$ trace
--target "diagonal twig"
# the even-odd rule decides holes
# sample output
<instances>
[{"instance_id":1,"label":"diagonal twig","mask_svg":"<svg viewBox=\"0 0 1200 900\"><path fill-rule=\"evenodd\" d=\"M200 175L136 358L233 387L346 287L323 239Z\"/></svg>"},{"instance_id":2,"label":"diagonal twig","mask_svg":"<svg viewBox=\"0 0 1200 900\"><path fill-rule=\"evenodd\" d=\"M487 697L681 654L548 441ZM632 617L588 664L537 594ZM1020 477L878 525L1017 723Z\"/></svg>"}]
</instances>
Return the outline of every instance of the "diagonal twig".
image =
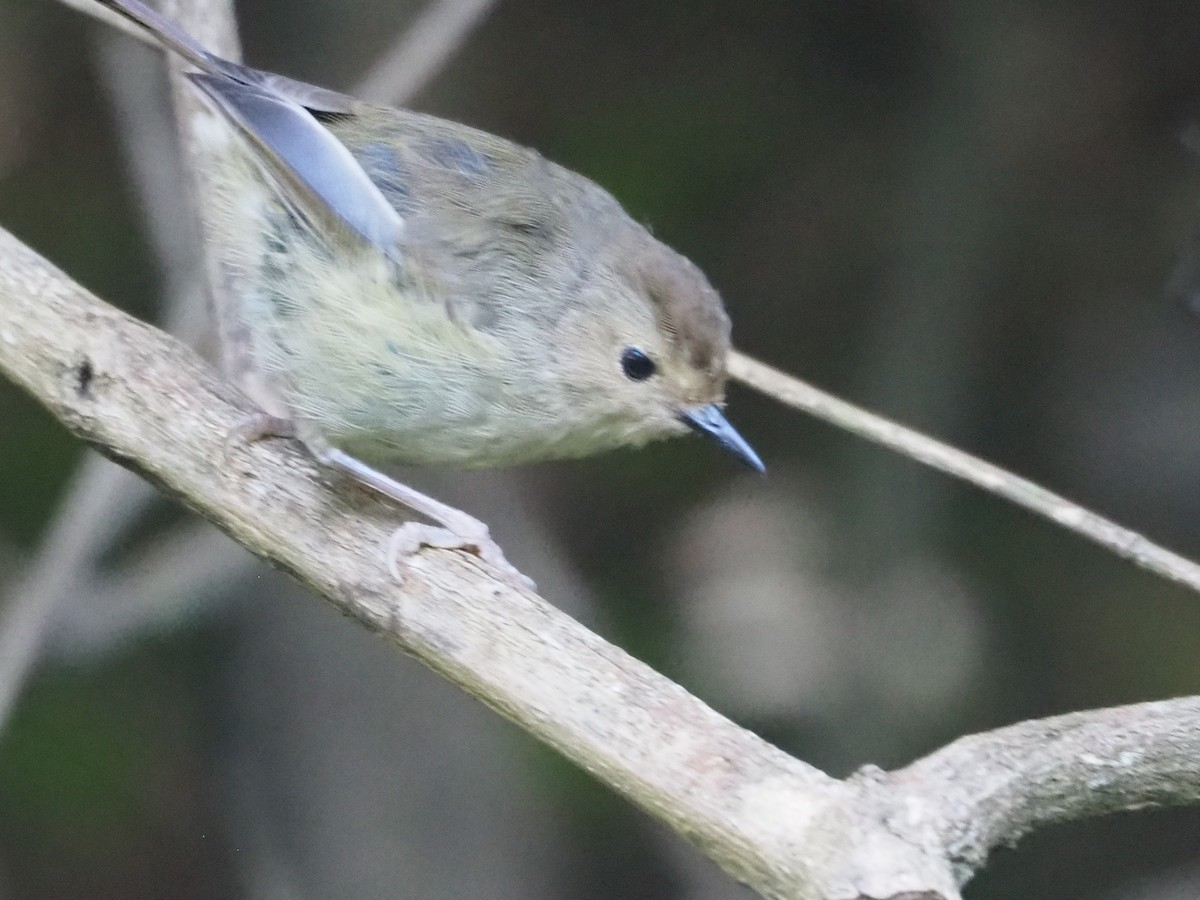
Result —
<instances>
[{"instance_id":1,"label":"diagonal twig","mask_svg":"<svg viewBox=\"0 0 1200 900\"><path fill-rule=\"evenodd\" d=\"M1200 565L1154 543L1148 539L1030 481L948 445L840 399L739 352L732 353L728 366L732 378L794 409L800 410L1003 498L1092 541L1140 567L1196 591L1200 591Z\"/></svg>"},{"instance_id":2,"label":"diagonal twig","mask_svg":"<svg viewBox=\"0 0 1200 900\"><path fill-rule=\"evenodd\" d=\"M418 17L360 81L353 93L369 101L399 106L407 103L434 79L460 49L472 32L496 5L499 0L432 0Z\"/></svg>"}]
</instances>

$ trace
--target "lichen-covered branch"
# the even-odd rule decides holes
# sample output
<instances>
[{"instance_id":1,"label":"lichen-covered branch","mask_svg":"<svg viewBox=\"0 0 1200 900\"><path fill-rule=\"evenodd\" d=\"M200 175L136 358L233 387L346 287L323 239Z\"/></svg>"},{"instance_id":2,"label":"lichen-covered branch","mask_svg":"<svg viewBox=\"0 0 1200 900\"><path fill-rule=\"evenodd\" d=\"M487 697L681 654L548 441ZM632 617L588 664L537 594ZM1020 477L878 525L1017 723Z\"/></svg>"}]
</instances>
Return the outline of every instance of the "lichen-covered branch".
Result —
<instances>
[{"instance_id":1,"label":"lichen-covered branch","mask_svg":"<svg viewBox=\"0 0 1200 900\"><path fill-rule=\"evenodd\" d=\"M685 691L593 634L539 598L494 579L476 560L462 553L427 549L411 562L404 585L394 584L384 562L388 539L400 512L349 484L327 487L304 452L287 440L232 447L227 438L250 406L181 343L97 300L7 233L0 232L0 371L27 390L74 434L177 497L258 555L287 571L374 631L383 634L695 841L736 876L777 897L794 874L771 835L779 831L774 811L782 807L793 824L815 816L835 782L717 714Z\"/></svg>"},{"instance_id":2,"label":"lichen-covered branch","mask_svg":"<svg viewBox=\"0 0 1200 900\"><path fill-rule=\"evenodd\" d=\"M961 740L891 776L869 769L842 783L768 745L536 597L495 579L475 559L457 552L426 550L414 559L401 586L392 582L384 564L385 547L399 511L349 484L326 485L305 453L287 440L232 446L227 437L249 407L232 388L178 341L101 303L7 233L0 231L0 370L34 396L73 433L176 496L254 552L289 572L334 604L464 688L683 834L735 876L767 897L836 900L918 897L951 900L992 849L1045 824L1153 805L1180 805L1200 802L1200 698L1188 698L1029 722Z\"/></svg>"},{"instance_id":3,"label":"lichen-covered branch","mask_svg":"<svg viewBox=\"0 0 1200 900\"><path fill-rule=\"evenodd\" d=\"M1140 808L1200 804L1200 696L1031 720L1007 728L963 738L890 776L901 798L936 797L940 818L941 840L963 881L983 865L989 852L1043 826Z\"/></svg>"}]
</instances>

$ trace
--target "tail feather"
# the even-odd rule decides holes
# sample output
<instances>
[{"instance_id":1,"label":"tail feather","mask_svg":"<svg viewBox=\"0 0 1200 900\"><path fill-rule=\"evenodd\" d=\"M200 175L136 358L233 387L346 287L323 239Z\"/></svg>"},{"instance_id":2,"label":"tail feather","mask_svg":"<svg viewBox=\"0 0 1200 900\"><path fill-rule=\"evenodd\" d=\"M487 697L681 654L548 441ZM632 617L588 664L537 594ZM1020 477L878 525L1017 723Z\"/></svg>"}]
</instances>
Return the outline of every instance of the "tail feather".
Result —
<instances>
[{"instance_id":1,"label":"tail feather","mask_svg":"<svg viewBox=\"0 0 1200 900\"><path fill-rule=\"evenodd\" d=\"M178 54L201 70L214 74L226 74L232 64L208 51L197 40L139 0L95 0L98 4L134 23L152 35L160 45Z\"/></svg>"},{"instance_id":2,"label":"tail feather","mask_svg":"<svg viewBox=\"0 0 1200 900\"><path fill-rule=\"evenodd\" d=\"M260 71L225 59L212 53L191 35L139 0L94 0L100 5L136 25L151 35L159 45L178 54L202 72L211 75L226 77L246 84L266 87L312 111L321 113L346 114L354 109L355 101L346 95L279 75Z\"/></svg>"}]
</instances>

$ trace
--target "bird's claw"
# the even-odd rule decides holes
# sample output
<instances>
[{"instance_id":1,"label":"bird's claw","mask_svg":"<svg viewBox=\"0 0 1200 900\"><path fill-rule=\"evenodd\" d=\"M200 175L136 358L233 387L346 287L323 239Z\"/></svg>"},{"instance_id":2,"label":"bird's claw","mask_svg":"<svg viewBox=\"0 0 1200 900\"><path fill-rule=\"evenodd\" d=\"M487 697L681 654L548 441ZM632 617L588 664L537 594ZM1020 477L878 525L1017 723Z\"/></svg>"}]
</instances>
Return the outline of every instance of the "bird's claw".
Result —
<instances>
[{"instance_id":1,"label":"bird's claw","mask_svg":"<svg viewBox=\"0 0 1200 900\"><path fill-rule=\"evenodd\" d=\"M472 553L497 571L504 581L520 589L535 590L536 586L533 581L509 563L498 545L491 538L485 525L472 519L475 526L463 533L443 527L414 522L405 523L394 532L389 542L388 555L389 571L398 582L404 582L402 562L417 553L423 547L454 550L463 550Z\"/></svg>"}]
</instances>

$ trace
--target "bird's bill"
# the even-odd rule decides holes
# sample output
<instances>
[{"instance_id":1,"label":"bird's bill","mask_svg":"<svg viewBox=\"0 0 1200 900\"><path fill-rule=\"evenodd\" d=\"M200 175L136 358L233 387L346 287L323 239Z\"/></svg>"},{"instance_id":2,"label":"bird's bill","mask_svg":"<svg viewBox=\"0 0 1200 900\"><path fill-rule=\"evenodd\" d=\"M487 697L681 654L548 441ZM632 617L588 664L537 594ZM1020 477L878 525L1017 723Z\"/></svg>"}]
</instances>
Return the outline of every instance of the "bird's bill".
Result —
<instances>
[{"instance_id":1,"label":"bird's bill","mask_svg":"<svg viewBox=\"0 0 1200 900\"><path fill-rule=\"evenodd\" d=\"M761 473L765 473L765 467L758 455L729 422L718 406L710 404L681 412L680 419L693 430L713 440L721 447L732 454L749 467Z\"/></svg>"}]
</instances>

